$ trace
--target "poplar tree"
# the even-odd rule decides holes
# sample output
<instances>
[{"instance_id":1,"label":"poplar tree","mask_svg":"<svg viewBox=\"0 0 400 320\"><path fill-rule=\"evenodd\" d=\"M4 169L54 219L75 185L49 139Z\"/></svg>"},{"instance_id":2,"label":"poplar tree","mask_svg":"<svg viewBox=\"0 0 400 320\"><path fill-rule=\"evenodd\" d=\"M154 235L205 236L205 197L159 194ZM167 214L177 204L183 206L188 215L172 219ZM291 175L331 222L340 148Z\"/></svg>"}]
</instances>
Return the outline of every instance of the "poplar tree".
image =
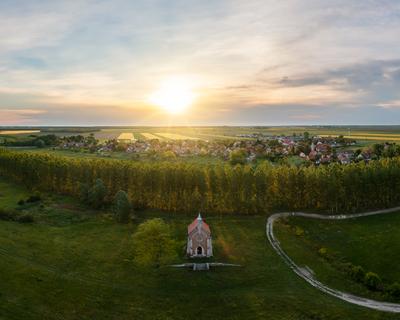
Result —
<instances>
[{"instance_id":1,"label":"poplar tree","mask_svg":"<svg viewBox=\"0 0 400 320\"><path fill-rule=\"evenodd\" d=\"M121 223L126 223L129 221L130 215L132 211L132 206L129 200L128 196L126 192L122 190L119 190L114 198L113 209L115 217L116 220Z\"/></svg>"},{"instance_id":2,"label":"poplar tree","mask_svg":"<svg viewBox=\"0 0 400 320\"><path fill-rule=\"evenodd\" d=\"M107 191L102 180L101 179L97 179L93 187L89 190L88 198L89 204L94 207L92 208L98 209L102 207L105 203L105 199Z\"/></svg>"}]
</instances>

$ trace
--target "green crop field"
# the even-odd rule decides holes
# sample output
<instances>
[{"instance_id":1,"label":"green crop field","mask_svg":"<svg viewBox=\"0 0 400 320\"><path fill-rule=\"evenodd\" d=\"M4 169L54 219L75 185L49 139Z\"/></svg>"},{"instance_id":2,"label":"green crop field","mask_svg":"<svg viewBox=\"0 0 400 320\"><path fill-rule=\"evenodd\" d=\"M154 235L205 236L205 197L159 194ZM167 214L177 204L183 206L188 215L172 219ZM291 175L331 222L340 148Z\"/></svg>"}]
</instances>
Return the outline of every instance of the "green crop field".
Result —
<instances>
[{"instance_id":1,"label":"green crop field","mask_svg":"<svg viewBox=\"0 0 400 320\"><path fill-rule=\"evenodd\" d=\"M367 272L373 272L379 275L383 282L388 285L400 281L400 265L396 262L400 261L400 235L398 231L400 227L400 212L378 216L373 216L341 221L324 221L297 217L278 223L276 233L283 248L299 266L307 266L313 270L317 279L333 288L378 300L385 300L389 298L381 293L370 290L363 284L355 281L345 272L339 266L350 263L356 266L360 266ZM326 254L319 253L322 247Z\"/></svg>"},{"instance_id":2,"label":"green crop field","mask_svg":"<svg viewBox=\"0 0 400 320\"><path fill-rule=\"evenodd\" d=\"M242 264L240 268L222 268L204 272L195 272L184 269L174 269L167 266L157 269L141 269L135 263L132 253L135 244L131 238L138 224L151 217L161 217L170 225L179 244L179 257L176 262L187 262L184 253L187 226L196 214L180 215L150 211L139 212L135 223L124 225L115 223L107 212L89 210L69 198L51 195L43 195L43 202L24 209L35 217L35 223L27 224L0 220L0 319L188 319L194 316L198 319L399 319L395 314L373 311L351 305L325 295L308 285L290 270L268 244L265 234L265 216L207 216L206 220L211 227L214 239L215 261ZM0 207L17 208L17 201L25 198L32 193L19 186L0 180ZM298 245L289 243L295 251ZM381 252L377 251L373 254L378 257ZM390 267L396 267L393 259Z\"/></svg>"}]
</instances>

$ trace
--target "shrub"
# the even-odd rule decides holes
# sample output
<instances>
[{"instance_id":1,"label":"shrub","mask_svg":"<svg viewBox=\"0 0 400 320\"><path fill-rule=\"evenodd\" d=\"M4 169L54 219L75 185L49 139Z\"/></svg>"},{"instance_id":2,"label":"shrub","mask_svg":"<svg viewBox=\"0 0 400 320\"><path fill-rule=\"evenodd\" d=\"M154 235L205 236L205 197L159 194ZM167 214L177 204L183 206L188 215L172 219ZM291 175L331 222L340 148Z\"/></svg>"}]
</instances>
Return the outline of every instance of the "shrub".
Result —
<instances>
[{"instance_id":1,"label":"shrub","mask_svg":"<svg viewBox=\"0 0 400 320\"><path fill-rule=\"evenodd\" d=\"M32 195L25 201L28 203L33 203L38 202L42 200L40 195Z\"/></svg>"},{"instance_id":2,"label":"shrub","mask_svg":"<svg viewBox=\"0 0 400 320\"><path fill-rule=\"evenodd\" d=\"M295 229L295 235L298 236L303 236L304 234L304 230L300 227L296 226Z\"/></svg>"},{"instance_id":3,"label":"shrub","mask_svg":"<svg viewBox=\"0 0 400 320\"><path fill-rule=\"evenodd\" d=\"M16 221L20 223L32 223L34 222L34 218L33 215L32 215L28 213L24 214L23 214L19 216L17 216Z\"/></svg>"},{"instance_id":4,"label":"shrub","mask_svg":"<svg viewBox=\"0 0 400 320\"><path fill-rule=\"evenodd\" d=\"M337 264L339 270L343 272L347 272L345 273L349 274L351 269L354 266L349 262L341 262Z\"/></svg>"},{"instance_id":5,"label":"shrub","mask_svg":"<svg viewBox=\"0 0 400 320\"><path fill-rule=\"evenodd\" d=\"M318 250L319 255L324 256L327 254L327 248L323 247Z\"/></svg>"},{"instance_id":6,"label":"shrub","mask_svg":"<svg viewBox=\"0 0 400 320\"><path fill-rule=\"evenodd\" d=\"M375 291L382 290L383 287L382 282L378 275L377 274L372 272L369 272L365 274L364 281L365 285L372 290L377 290Z\"/></svg>"},{"instance_id":7,"label":"shrub","mask_svg":"<svg viewBox=\"0 0 400 320\"><path fill-rule=\"evenodd\" d=\"M20 206L22 206L26 203L25 202L22 198L21 200L19 200L17 204Z\"/></svg>"},{"instance_id":8,"label":"shrub","mask_svg":"<svg viewBox=\"0 0 400 320\"><path fill-rule=\"evenodd\" d=\"M360 282L364 281L365 277L365 273L364 269L360 266L354 266L353 264L350 268L349 273L352 278L357 281Z\"/></svg>"},{"instance_id":9,"label":"shrub","mask_svg":"<svg viewBox=\"0 0 400 320\"><path fill-rule=\"evenodd\" d=\"M389 295L395 298L400 298L400 284L397 282L395 282L388 287L387 291Z\"/></svg>"},{"instance_id":10,"label":"shrub","mask_svg":"<svg viewBox=\"0 0 400 320\"><path fill-rule=\"evenodd\" d=\"M22 223L30 223L34 222L34 219L32 215L28 213L21 214L21 213L15 210L11 209L0 209L0 220L9 221L14 221Z\"/></svg>"},{"instance_id":11,"label":"shrub","mask_svg":"<svg viewBox=\"0 0 400 320\"><path fill-rule=\"evenodd\" d=\"M14 220L15 216L17 215L15 211L11 210L8 210L0 208L0 220L8 221L13 220Z\"/></svg>"}]
</instances>

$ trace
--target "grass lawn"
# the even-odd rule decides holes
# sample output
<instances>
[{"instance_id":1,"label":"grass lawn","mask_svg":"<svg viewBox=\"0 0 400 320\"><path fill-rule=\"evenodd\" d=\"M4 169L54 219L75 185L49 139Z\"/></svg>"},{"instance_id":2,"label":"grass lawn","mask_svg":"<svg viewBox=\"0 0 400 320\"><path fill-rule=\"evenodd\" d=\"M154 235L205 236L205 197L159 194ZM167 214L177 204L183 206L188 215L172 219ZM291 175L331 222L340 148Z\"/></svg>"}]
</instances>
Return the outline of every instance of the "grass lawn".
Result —
<instances>
[{"instance_id":1,"label":"grass lawn","mask_svg":"<svg viewBox=\"0 0 400 320\"><path fill-rule=\"evenodd\" d=\"M158 269L142 269L136 266L132 255L133 243L132 236L138 224L149 218L162 217L173 229L180 248L178 262L187 262L184 253L187 226L196 215L173 214L150 211L140 212L136 223L127 225L116 224L107 213L88 210L69 198L45 195L43 202L24 209L34 214L36 220L32 225L0 220L0 319L231 319L399 319L398 315L374 311L351 305L321 293L307 284L290 270L268 244L265 234L265 217L228 216L224 217L214 216L205 217L213 232L215 261L241 264L242 268L220 268L205 272L195 272L188 270L165 267ZM29 196L30 192L18 186L0 180L0 207L18 207L16 202ZM379 251L373 256L378 259Z\"/></svg>"},{"instance_id":2,"label":"grass lawn","mask_svg":"<svg viewBox=\"0 0 400 320\"><path fill-rule=\"evenodd\" d=\"M388 300L381 294L368 290L365 286L354 281L343 271L337 268L337 261L349 262L357 266L361 266L366 272L370 271L378 274L385 284L400 282L400 243L400 212L378 216L373 216L341 221L327 221L297 217L292 217L283 222L277 222L276 227L276 234L284 249L298 265L310 267L315 273L317 279L334 288L379 300ZM319 248L326 248L329 255L335 258L333 262L329 262L318 254ZM296 229L301 231L296 233Z\"/></svg>"}]
</instances>

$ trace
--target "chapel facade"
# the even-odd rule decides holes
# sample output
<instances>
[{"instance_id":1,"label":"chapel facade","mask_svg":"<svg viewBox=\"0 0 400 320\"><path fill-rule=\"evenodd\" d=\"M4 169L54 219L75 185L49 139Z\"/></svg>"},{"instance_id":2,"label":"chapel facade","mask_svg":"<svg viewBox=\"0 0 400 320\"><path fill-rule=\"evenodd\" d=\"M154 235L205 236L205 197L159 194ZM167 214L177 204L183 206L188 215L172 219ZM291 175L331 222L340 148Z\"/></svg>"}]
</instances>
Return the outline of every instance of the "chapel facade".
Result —
<instances>
[{"instance_id":1,"label":"chapel facade","mask_svg":"<svg viewBox=\"0 0 400 320\"><path fill-rule=\"evenodd\" d=\"M200 212L198 216L188 227L187 250L187 255L190 257L210 257L213 255L212 242L211 231L209 226L202 218Z\"/></svg>"}]
</instances>

